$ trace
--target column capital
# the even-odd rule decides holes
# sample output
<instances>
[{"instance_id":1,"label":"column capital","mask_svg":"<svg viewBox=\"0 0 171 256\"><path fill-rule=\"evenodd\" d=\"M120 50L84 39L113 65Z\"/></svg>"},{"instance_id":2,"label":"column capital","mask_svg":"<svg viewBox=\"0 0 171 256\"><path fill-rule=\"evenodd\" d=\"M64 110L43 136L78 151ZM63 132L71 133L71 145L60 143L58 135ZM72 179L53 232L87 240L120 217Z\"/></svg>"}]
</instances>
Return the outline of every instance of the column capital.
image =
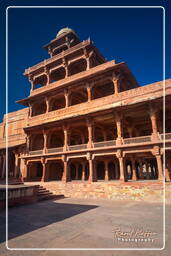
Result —
<instances>
[{"instance_id":1,"label":"column capital","mask_svg":"<svg viewBox=\"0 0 171 256\"><path fill-rule=\"evenodd\" d=\"M62 161L64 162L68 162L69 160L67 156L68 155L62 155Z\"/></svg>"},{"instance_id":2,"label":"column capital","mask_svg":"<svg viewBox=\"0 0 171 256\"><path fill-rule=\"evenodd\" d=\"M161 150L159 146L154 146L152 150L151 151L154 156L158 156L161 155Z\"/></svg>"}]
</instances>

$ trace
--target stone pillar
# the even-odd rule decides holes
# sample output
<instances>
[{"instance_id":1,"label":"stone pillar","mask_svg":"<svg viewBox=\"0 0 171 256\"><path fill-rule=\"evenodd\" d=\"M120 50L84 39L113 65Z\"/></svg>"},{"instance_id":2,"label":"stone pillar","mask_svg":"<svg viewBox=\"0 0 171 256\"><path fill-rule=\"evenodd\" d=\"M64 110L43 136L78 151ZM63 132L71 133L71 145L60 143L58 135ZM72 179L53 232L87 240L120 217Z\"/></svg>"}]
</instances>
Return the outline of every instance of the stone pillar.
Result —
<instances>
[{"instance_id":1,"label":"stone pillar","mask_svg":"<svg viewBox=\"0 0 171 256\"><path fill-rule=\"evenodd\" d=\"M105 181L109 181L109 176L108 165L108 161L106 160L104 161L105 167Z\"/></svg>"},{"instance_id":2,"label":"stone pillar","mask_svg":"<svg viewBox=\"0 0 171 256\"><path fill-rule=\"evenodd\" d=\"M66 108L69 107L69 94L68 90L65 89L64 92L65 102L65 106Z\"/></svg>"},{"instance_id":3,"label":"stone pillar","mask_svg":"<svg viewBox=\"0 0 171 256\"><path fill-rule=\"evenodd\" d=\"M120 175L120 181L127 181L125 174L124 165L124 156L122 151L120 150L118 150L116 154L117 157L119 161Z\"/></svg>"},{"instance_id":4,"label":"stone pillar","mask_svg":"<svg viewBox=\"0 0 171 256\"><path fill-rule=\"evenodd\" d=\"M91 91L91 87L88 83L86 87L87 89L87 95L88 101L89 103L92 99Z\"/></svg>"},{"instance_id":5,"label":"stone pillar","mask_svg":"<svg viewBox=\"0 0 171 256\"><path fill-rule=\"evenodd\" d=\"M14 175L15 179L17 176L18 173L19 175L19 154L17 153L15 153L15 164Z\"/></svg>"},{"instance_id":6,"label":"stone pillar","mask_svg":"<svg viewBox=\"0 0 171 256\"><path fill-rule=\"evenodd\" d=\"M135 159L133 158L131 158L132 168L132 180L135 181L137 180L137 175L136 170Z\"/></svg>"},{"instance_id":7,"label":"stone pillar","mask_svg":"<svg viewBox=\"0 0 171 256\"><path fill-rule=\"evenodd\" d=\"M83 162L82 165L82 181L85 181L85 174L86 166L86 162Z\"/></svg>"},{"instance_id":8,"label":"stone pillar","mask_svg":"<svg viewBox=\"0 0 171 256\"><path fill-rule=\"evenodd\" d=\"M27 179L28 179L28 164L26 159L23 159L23 163L22 167L21 178L22 182L24 182L24 178Z\"/></svg>"},{"instance_id":9,"label":"stone pillar","mask_svg":"<svg viewBox=\"0 0 171 256\"><path fill-rule=\"evenodd\" d=\"M29 102L29 117L32 117L33 113L33 111L32 107L33 107Z\"/></svg>"},{"instance_id":10,"label":"stone pillar","mask_svg":"<svg viewBox=\"0 0 171 256\"><path fill-rule=\"evenodd\" d=\"M44 71L47 77L47 81L46 85L48 85L50 82L50 71L48 67L46 65L44 68Z\"/></svg>"},{"instance_id":11,"label":"stone pillar","mask_svg":"<svg viewBox=\"0 0 171 256\"><path fill-rule=\"evenodd\" d=\"M63 161L63 168L64 166L63 172L62 181L66 183L66 182L70 181L70 170L68 162L69 164L69 162L66 155L63 155L62 159Z\"/></svg>"},{"instance_id":12,"label":"stone pillar","mask_svg":"<svg viewBox=\"0 0 171 256\"><path fill-rule=\"evenodd\" d=\"M34 87L34 80L32 75L30 75L29 74L28 79L31 84L31 90L32 92L35 88Z\"/></svg>"},{"instance_id":13,"label":"stone pillar","mask_svg":"<svg viewBox=\"0 0 171 256\"><path fill-rule=\"evenodd\" d=\"M158 180L163 181L163 169L161 155L155 155L157 161L158 173Z\"/></svg>"},{"instance_id":14,"label":"stone pillar","mask_svg":"<svg viewBox=\"0 0 171 256\"><path fill-rule=\"evenodd\" d=\"M117 134L116 145L119 145L123 143L122 130L122 122L121 115L118 113L116 113L115 116L116 125L117 129Z\"/></svg>"},{"instance_id":15,"label":"stone pillar","mask_svg":"<svg viewBox=\"0 0 171 256\"><path fill-rule=\"evenodd\" d=\"M150 179L149 168L148 163L149 162L145 161L146 175L147 179Z\"/></svg>"},{"instance_id":16,"label":"stone pillar","mask_svg":"<svg viewBox=\"0 0 171 256\"><path fill-rule=\"evenodd\" d=\"M158 141L159 137L159 136L157 124L157 110L151 107L149 113L151 121L152 133L152 139L156 140L157 139Z\"/></svg>"},{"instance_id":17,"label":"stone pillar","mask_svg":"<svg viewBox=\"0 0 171 256\"><path fill-rule=\"evenodd\" d=\"M44 140L44 144L43 153L46 154L47 152L47 133L44 129L43 134Z\"/></svg>"},{"instance_id":18,"label":"stone pillar","mask_svg":"<svg viewBox=\"0 0 171 256\"><path fill-rule=\"evenodd\" d=\"M163 167L162 163L161 154L159 146L154 146L152 152L152 153L155 157L157 161L158 175L158 179L159 181L163 181Z\"/></svg>"},{"instance_id":19,"label":"stone pillar","mask_svg":"<svg viewBox=\"0 0 171 256\"><path fill-rule=\"evenodd\" d=\"M114 94L118 94L119 92L119 77L115 75L117 74L113 73L112 76L112 80L114 87Z\"/></svg>"},{"instance_id":20,"label":"stone pillar","mask_svg":"<svg viewBox=\"0 0 171 256\"><path fill-rule=\"evenodd\" d=\"M49 98L47 97L45 97L46 107L46 113L48 113L50 109Z\"/></svg>"},{"instance_id":21,"label":"stone pillar","mask_svg":"<svg viewBox=\"0 0 171 256\"><path fill-rule=\"evenodd\" d=\"M87 146L88 148L92 148L93 145L92 144L93 140L92 142L92 121L88 119L87 120L88 134L88 142Z\"/></svg>"},{"instance_id":22,"label":"stone pillar","mask_svg":"<svg viewBox=\"0 0 171 256\"><path fill-rule=\"evenodd\" d=\"M43 168L43 172L41 180L41 182L43 182L47 181L47 162L45 158L42 158L41 161Z\"/></svg>"},{"instance_id":23,"label":"stone pillar","mask_svg":"<svg viewBox=\"0 0 171 256\"><path fill-rule=\"evenodd\" d=\"M88 152L87 155L87 159L89 163L89 177L88 182L90 183L94 181L94 174L93 161L91 153Z\"/></svg>"},{"instance_id":24,"label":"stone pillar","mask_svg":"<svg viewBox=\"0 0 171 256\"><path fill-rule=\"evenodd\" d=\"M68 149L68 127L66 126L63 127L64 137L64 151L67 151Z\"/></svg>"},{"instance_id":25,"label":"stone pillar","mask_svg":"<svg viewBox=\"0 0 171 256\"><path fill-rule=\"evenodd\" d=\"M26 150L27 154L29 154L30 146L30 136L31 135L27 134L26 141ZM32 150L32 149L31 148L31 150Z\"/></svg>"}]
</instances>

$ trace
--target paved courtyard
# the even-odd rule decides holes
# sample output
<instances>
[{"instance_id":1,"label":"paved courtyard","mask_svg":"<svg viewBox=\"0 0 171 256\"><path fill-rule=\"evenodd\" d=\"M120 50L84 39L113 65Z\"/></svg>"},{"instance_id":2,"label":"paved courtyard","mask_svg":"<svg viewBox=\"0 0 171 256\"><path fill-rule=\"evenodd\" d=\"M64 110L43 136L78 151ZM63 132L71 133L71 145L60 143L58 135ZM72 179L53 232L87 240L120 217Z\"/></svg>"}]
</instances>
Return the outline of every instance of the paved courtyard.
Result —
<instances>
[{"instance_id":1,"label":"paved courtyard","mask_svg":"<svg viewBox=\"0 0 171 256\"><path fill-rule=\"evenodd\" d=\"M159 203L154 203L127 201L112 201L106 200L84 199L65 198L65 199L45 201L34 204L26 205L9 209L9 241L8 246L11 248L96 248L144 248L159 248L163 246L162 235L163 230L162 223L162 205ZM1 224L1 251L0 255L14 255L18 256L23 255L108 255L132 255L131 251L71 251L42 251L38 252L34 251L14 251L5 249L5 232L2 232L5 227L5 212L1 211L0 216ZM159 251L136 251L136 255L162 255L169 256L169 246L168 233L171 232L171 228L167 226L166 243L166 249ZM166 210L166 220L170 218L171 205L167 205ZM148 235L149 240L145 242L144 237L145 232L153 232ZM132 241L120 240L125 235L132 238ZM144 240L135 240L135 237L140 238ZM135 236L135 232L138 232ZM134 231L131 235L129 234Z\"/></svg>"}]
</instances>

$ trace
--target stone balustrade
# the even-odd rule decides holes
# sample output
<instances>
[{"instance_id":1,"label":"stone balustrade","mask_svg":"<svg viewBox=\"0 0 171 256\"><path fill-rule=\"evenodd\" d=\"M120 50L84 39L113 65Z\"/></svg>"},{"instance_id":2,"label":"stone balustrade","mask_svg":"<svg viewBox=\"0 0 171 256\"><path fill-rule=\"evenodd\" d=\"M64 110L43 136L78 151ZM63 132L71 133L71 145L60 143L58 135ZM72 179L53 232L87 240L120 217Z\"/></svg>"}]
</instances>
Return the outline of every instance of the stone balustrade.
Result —
<instances>
[{"instance_id":1,"label":"stone balustrade","mask_svg":"<svg viewBox=\"0 0 171 256\"><path fill-rule=\"evenodd\" d=\"M123 142L122 146L126 145L147 143L150 142L152 143L153 141L151 136L142 136L140 137L125 138L123 141ZM116 140L112 140L108 141L104 141L91 143L94 149L96 148L113 147L119 147L119 145L116 145ZM71 151L82 150L80 149L87 150L89 149L88 144L79 144L77 145L72 145L68 146L67 152ZM62 146L57 148L51 148L47 149L47 153L61 153L64 151ZM43 150L38 150L34 151L29 151L29 155L39 155L43 154ZM165 136L165 140L171 140L171 133L166 133ZM164 135L160 133L159 138L159 139L160 144L163 140Z\"/></svg>"}]
</instances>

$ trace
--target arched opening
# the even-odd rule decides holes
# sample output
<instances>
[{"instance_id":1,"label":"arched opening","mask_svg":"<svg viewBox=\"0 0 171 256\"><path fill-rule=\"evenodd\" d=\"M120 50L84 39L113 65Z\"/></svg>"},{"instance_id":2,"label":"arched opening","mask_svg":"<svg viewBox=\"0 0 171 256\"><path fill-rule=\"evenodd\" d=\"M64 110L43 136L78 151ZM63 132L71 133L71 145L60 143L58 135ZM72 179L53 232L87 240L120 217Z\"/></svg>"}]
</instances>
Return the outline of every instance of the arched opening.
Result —
<instances>
[{"instance_id":1,"label":"arched opening","mask_svg":"<svg viewBox=\"0 0 171 256\"><path fill-rule=\"evenodd\" d=\"M87 144L88 140L88 133L87 128L86 130L83 126L82 129L80 126L80 129L75 129L71 130L70 137L70 143L69 143L71 146L74 145Z\"/></svg>"},{"instance_id":2,"label":"arched opening","mask_svg":"<svg viewBox=\"0 0 171 256\"><path fill-rule=\"evenodd\" d=\"M105 167L104 162L100 161L102 162L98 162L97 165L96 169L97 167L96 171L97 169L97 180L104 180L105 178Z\"/></svg>"},{"instance_id":3,"label":"arched opening","mask_svg":"<svg viewBox=\"0 0 171 256\"><path fill-rule=\"evenodd\" d=\"M42 150L44 146L44 139L43 134L34 134L36 135L32 135L31 138L31 151Z\"/></svg>"},{"instance_id":4,"label":"arched opening","mask_svg":"<svg viewBox=\"0 0 171 256\"><path fill-rule=\"evenodd\" d=\"M50 134L49 133L48 144L48 148L54 148L63 147L64 141L62 129L60 133L59 130L57 133L57 131Z\"/></svg>"},{"instance_id":5,"label":"arched opening","mask_svg":"<svg viewBox=\"0 0 171 256\"><path fill-rule=\"evenodd\" d=\"M99 83L94 85L92 89L92 98L95 99L107 96L114 94L114 86L112 81L106 81L102 83L102 82Z\"/></svg>"},{"instance_id":6,"label":"arched opening","mask_svg":"<svg viewBox=\"0 0 171 256\"><path fill-rule=\"evenodd\" d=\"M70 165L70 176L71 180L76 180L76 167L72 162Z\"/></svg>"},{"instance_id":7,"label":"arched opening","mask_svg":"<svg viewBox=\"0 0 171 256\"><path fill-rule=\"evenodd\" d=\"M62 180L63 172L63 165L61 161L57 161L53 160L55 161L49 161L48 166L48 181L57 180L55 181L60 181Z\"/></svg>"},{"instance_id":8,"label":"arched opening","mask_svg":"<svg viewBox=\"0 0 171 256\"><path fill-rule=\"evenodd\" d=\"M54 49L53 52L53 56L58 54L62 52L63 51L67 50L68 48L68 46L64 44L64 45L61 46Z\"/></svg>"},{"instance_id":9,"label":"arched opening","mask_svg":"<svg viewBox=\"0 0 171 256\"><path fill-rule=\"evenodd\" d=\"M34 89L37 89L42 87L46 85L47 83L47 77L45 74L37 77L36 77L33 83L34 87Z\"/></svg>"},{"instance_id":10,"label":"arched opening","mask_svg":"<svg viewBox=\"0 0 171 256\"><path fill-rule=\"evenodd\" d=\"M68 68L69 72L69 75L73 75L81 72L86 70L87 68L87 63L85 59L81 59L77 61L74 61L76 62L70 64Z\"/></svg>"},{"instance_id":11,"label":"arched opening","mask_svg":"<svg viewBox=\"0 0 171 256\"><path fill-rule=\"evenodd\" d=\"M46 112L46 103L45 102L41 102L39 103L35 103L32 108L32 116L34 116L42 114Z\"/></svg>"},{"instance_id":12,"label":"arched opening","mask_svg":"<svg viewBox=\"0 0 171 256\"><path fill-rule=\"evenodd\" d=\"M10 178L14 177L15 165L15 154L11 151L9 151L8 156L8 177Z\"/></svg>"},{"instance_id":13,"label":"arched opening","mask_svg":"<svg viewBox=\"0 0 171 256\"><path fill-rule=\"evenodd\" d=\"M70 105L74 105L79 104L85 102L87 102L88 98L87 94L87 90L83 88L81 90L81 87L79 91L72 92L70 95Z\"/></svg>"},{"instance_id":14,"label":"arched opening","mask_svg":"<svg viewBox=\"0 0 171 256\"><path fill-rule=\"evenodd\" d=\"M118 175L115 163L112 161L111 160L108 164L108 170L109 180L114 180L119 179L119 175Z\"/></svg>"},{"instance_id":15,"label":"arched opening","mask_svg":"<svg viewBox=\"0 0 171 256\"><path fill-rule=\"evenodd\" d=\"M60 109L65 108L65 98L64 97L60 97L62 98L53 99L50 104L50 111L52 111Z\"/></svg>"},{"instance_id":16,"label":"arched opening","mask_svg":"<svg viewBox=\"0 0 171 256\"><path fill-rule=\"evenodd\" d=\"M125 165L126 167L126 178L127 180L131 180L132 178L132 165L131 161L126 161Z\"/></svg>"},{"instance_id":17,"label":"arched opening","mask_svg":"<svg viewBox=\"0 0 171 256\"><path fill-rule=\"evenodd\" d=\"M65 68L63 67L56 69L51 71L50 76L50 81L51 83L57 81L58 81L65 78L66 74Z\"/></svg>"},{"instance_id":18,"label":"arched opening","mask_svg":"<svg viewBox=\"0 0 171 256\"><path fill-rule=\"evenodd\" d=\"M89 178L89 164L87 163L85 167L85 180L87 181Z\"/></svg>"},{"instance_id":19,"label":"arched opening","mask_svg":"<svg viewBox=\"0 0 171 256\"><path fill-rule=\"evenodd\" d=\"M27 180L32 181L40 181L42 177L43 173L43 167L41 162L39 161L37 162L30 162L28 165L28 171Z\"/></svg>"},{"instance_id":20,"label":"arched opening","mask_svg":"<svg viewBox=\"0 0 171 256\"><path fill-rule=\"evenodd\" d=\"M96 126L94 129L94 142L99 142L104 141L104 134L102 129L101 128Z\"/></svg>"}]
</instances>

